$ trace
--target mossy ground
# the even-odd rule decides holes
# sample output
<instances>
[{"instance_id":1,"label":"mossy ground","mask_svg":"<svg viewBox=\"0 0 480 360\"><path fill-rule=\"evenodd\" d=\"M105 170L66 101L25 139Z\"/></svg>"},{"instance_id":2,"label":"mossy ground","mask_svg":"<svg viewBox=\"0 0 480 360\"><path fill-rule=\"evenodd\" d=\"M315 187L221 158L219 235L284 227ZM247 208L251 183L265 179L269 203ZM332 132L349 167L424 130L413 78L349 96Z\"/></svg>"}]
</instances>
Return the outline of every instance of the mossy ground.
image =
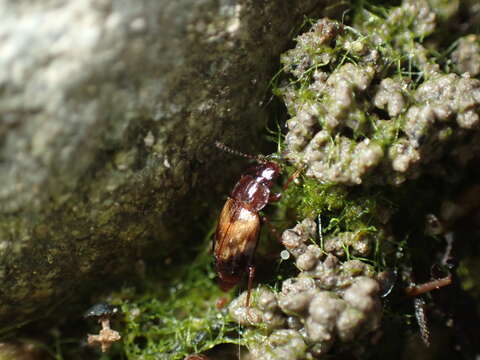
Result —
<instances>
[{"instance_id":1,"label":"mossy ground","mask_svg":"<svg viewBox=\"0 0 480 360\"><path fill-rule=\"evenodd\" d=\"M228 315L223 311L217 309L216 303L226 296L218 288L215 281L215 275L211 268L211 256L203 249L200 256L196 258L188 269L179 269L179 273L167 287L163 286L160 295L158 285L149 286L148 290L139 297L133 293L131 300L123 297L122 293L114 295L113 300L117 295L121 301L121 307L124 314L126 323L124 341L124 350L127 358L158 359L182 359L189 354L202 353L220 344L241 342L237 337L231 338L236 332L235 324L229 322Z\"/></svg>"},{"instance_id":2,"label":"mossy ground","mask_svg":"<svg viewBox=\"0 0 480 360\"><path fill-rule=\"evenodd\" d=\"M372 351L372 357L381 355L399 358L410 335L418 333L411 302L404 297L401 289L411 281L426 281L445 248L443 237L425 234L425 215L439 211L442 199L453 197L478 179L478 171L467 170L458 176L464 180L441 179L425 176L396 187L384 185L350 187L343 185L324 183L300 175L284 193L281 202L268 207L273 226L281 231L307 216L321 221L323 237L349 231L367 233L375 238L374 250L369 257L359 259L372 265L378 271L389 269L398 272L397 289L386 301L383 345ZM198 236L189 243L195 245L162 264L147 264L146 276L103 299L121 307L122 313L113 326L123 334L121 343L115 344L109 353L92 355L92 349L71 350L80 345L78 340L59 339L56 347L47 351L55 360L80 358L83 351L103 360L129 359L182 359L190 354L208 353L214 360L216 352L224 349L223 345L230 344L236 352L255 338L255 333L251 331L244 337L244 330L231 320L225 309L217 308L218 301L226 297L230 300L236 290L229 294L222 293L217 286L210 246L213 230L204 237ZM399 23L387 33L388 41L376 46L384 56L383 73L389 76L396 75L411 81L410 90L414 89L423 79L421 66L404 53L415 41L423 41L412 33L409 23ZM370 39L355 31L355 24L367 32L382 25L389 10L386 6L398 6L398 1L371 3L356 1L346 17L352 23L342 41L358 41L370 47ZM465 234L465 230L473 226L466 224L457 240L465 242L464 251L472 250L470 254L464 254L460 265L458 283L453 293L479 300L478 271L478 246L471 245L472 238L479 238L477 233ZM271 269L256 278L258 282L270 284L274 290L283 277L294 275L296 270L291 264L272 261L267 263ZM330 71L347 62L357 64L360 59L340 48L327 48L338 61L326 65ZM389 128L378 132L377 140L384 149L396 140L402 117ZM447 73L451 65L446 57L454 48L446 47L428 51L429 57ZM316 97L306 86L316 67L308 69L296 85L301 101L308 101ZM272 238L263 233L258 257L267 258L270 251L279 251ZM430 308L436 311L444 311L446 305L428 294ZM283 147L283 133L275 130L271 135L279 144L280 153ZM290 167L285 172L284 180L297 169ZM97 326L91 323L88 332L94 332ZM438 30L432 36L439 38L442 32ZM274 86L282 75L271 81ZM213 220L207 220L213 229ZM441 327L436 319L435 327ZM349 250L345 249L349 260Z\"/></svg>"},{"instance_id":3,"label":"mossy ground","mask_svg":"<svg viewBox=\"0 0 480 360\"><path fill-rule=\"evenodd\" d=\"M117 323L118 330L122 333L122 342L114 346L108 354L103 354L100 359L181 359L190 354L207 353L214 360L217 352L223 350L225 344L233 345L229 351L239 352L252 341L262 341L263 329L247 331L232 321L225 309L217 309L217 302L226 297L229 301L239 289L229 294L222 293L218 288L212 264L212 256L209 250L212 237L211 230L197 248L185 253L178 265L149 265L145 279L138 286L129 286L109 296L108 301L121 307L123 314ZM283 228L306 216L323 219L323 237L344 231L361 230L374 234L378 231L377 226L384 215L381 211L397 212L405 205L395 201L403 196L391 197L387 190L378 188L366 192L353 190L346 187L320 184L313 180L301 177L287 189L281 202L270 207L273 226ZM408 238L416 228L412 226L411 231L402 231L403 240L397 243L377 244L371 257L359 259L372 265L378 270L399 266L397 262L409 267L411 247L408 243ZM274 290L282 279L295 273L296 269L289 264L275 260L269 263L272 267L257 278L258 282L270 284ZM412 316L414 310L405 303L389 311L391 319L400 327L415 332L415 322ZM258 256L262 258L275 248L276 241L267 232L263 234ZM286 173L291 173L295 170L291 168ZM391 254L396 251L399 258Z\"/></svg>"}]
</instances>

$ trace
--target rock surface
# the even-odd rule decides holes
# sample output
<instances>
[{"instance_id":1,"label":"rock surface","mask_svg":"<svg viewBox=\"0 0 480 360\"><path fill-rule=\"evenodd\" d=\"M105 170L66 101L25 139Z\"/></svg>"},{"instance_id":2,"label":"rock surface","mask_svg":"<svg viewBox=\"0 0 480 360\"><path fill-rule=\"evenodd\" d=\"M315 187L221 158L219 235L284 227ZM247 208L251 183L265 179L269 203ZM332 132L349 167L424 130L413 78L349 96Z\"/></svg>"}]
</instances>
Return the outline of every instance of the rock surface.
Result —
<instances>
[{"instance_id":1,"label":"rock surface","mask_svg":"<svg viewBox=\"0 0 480 360\"><path fill-rule=\"evenodd\" d=\"M106 0L67 1L63 0L29 3L0 0L0 40L0 252L0 319L11 327L30 320L33 314L47 315L54 305L63 304L91 286L90 280L120 271L120 266L131 269L143 246L154 242L158 255L175 250L169 239L189 230L173 226L178 220L183 221L198 208L198 201L192 201L191 191L218 182L219 166L211 160L218 152L212 146L214 140L237 143L263 126L265 117L264 101L277 59L290 39L289 33L302 24L304 14L314 15L325 8L313 0L289 3L248 1L146 0L133 2Z\"/></svg>"}]
</instances>

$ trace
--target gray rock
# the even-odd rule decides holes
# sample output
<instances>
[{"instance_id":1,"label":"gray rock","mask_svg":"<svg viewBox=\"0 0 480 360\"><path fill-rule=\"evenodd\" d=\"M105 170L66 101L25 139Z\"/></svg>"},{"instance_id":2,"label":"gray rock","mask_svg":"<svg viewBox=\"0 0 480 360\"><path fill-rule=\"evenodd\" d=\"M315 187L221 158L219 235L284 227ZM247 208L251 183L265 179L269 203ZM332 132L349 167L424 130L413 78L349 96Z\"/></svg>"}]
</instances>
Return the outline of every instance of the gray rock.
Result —
<instances>
[{"instance_id":1,"label":"gray rock","mask_svg":"<svg viewBox=\"0 0 480 360\"><path fill-rule=\"evenodd\" d=\"M87 293L94 279L120 273L123 268L133 268L132 261L141 256L140 250L154 241L157 255L173 251L182 241L169 242L173 235L178 240L193 227L186 221L191 213L202 213L189 193L195 189L203 201L221 193L214 190L221 166L214 160L219 152L212 146L215 139L237 143L263 126L265 117L264 99L274 70L276 58L290 40L289 32L303 21L303 16L324 9L313 0L286 3L272 2L193 0L166 1L146 0L132 2L107 0L24 2L0 1L0 156L0 302L0 320L13 326L31 319L33 313L44 315L56 304L75 298L80 291Z\"/></svg>"}]
</instances>

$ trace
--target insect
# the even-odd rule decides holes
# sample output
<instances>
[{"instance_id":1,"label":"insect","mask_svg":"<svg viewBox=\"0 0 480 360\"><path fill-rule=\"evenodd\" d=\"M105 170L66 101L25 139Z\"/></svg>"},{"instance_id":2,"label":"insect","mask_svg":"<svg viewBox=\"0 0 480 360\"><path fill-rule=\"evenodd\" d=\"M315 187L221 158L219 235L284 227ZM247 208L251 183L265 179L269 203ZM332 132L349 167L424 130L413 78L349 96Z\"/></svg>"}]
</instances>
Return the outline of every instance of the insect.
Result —
<instances>
[{"instance_id":1,"label":"insect","mask_svg":"<svg viewBox=\"0 0 480 360\"><path fill-rule=\"evenodd\" d=\"M215 268L219 278L219 286L223 291L227 291L240 282L245 272L248 271L248 294L245 306L249 306L250 296L255 270L253 263L253 257L257 246L260 229L260 217L259 213L268 203L280 200L281 193L272 193L271 189L274 184L274 180L279 176L281 169L277 163L261 158L241 153L231 149L218 142L215 145L225 151L256 160L259 164L251 168L240 178L227 200L221 212L216 231L213 249L215 261Z\"/></svg>"}]
</instances>

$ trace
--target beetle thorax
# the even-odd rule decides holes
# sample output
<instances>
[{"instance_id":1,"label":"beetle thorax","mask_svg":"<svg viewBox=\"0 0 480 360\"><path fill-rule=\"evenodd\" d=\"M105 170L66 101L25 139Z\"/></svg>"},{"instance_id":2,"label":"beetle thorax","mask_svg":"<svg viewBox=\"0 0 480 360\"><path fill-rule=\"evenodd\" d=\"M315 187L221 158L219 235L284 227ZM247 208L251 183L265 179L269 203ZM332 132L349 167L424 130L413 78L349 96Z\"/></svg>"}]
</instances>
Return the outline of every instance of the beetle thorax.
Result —
<instances>
[{"instance_id":1,"label":"beetle thorax","mask_svg":"<svg viewBox=\"0 0 480 360\"><path fill-rule=\"evenodd\" d=\"M280 168L279 167L276 163L272 162L268 162L258 167L259 168L256 174L257 178L262 178L268 181L272 181L276 178L277 178L280 172Z\"/></svg>"}]
</instances>

